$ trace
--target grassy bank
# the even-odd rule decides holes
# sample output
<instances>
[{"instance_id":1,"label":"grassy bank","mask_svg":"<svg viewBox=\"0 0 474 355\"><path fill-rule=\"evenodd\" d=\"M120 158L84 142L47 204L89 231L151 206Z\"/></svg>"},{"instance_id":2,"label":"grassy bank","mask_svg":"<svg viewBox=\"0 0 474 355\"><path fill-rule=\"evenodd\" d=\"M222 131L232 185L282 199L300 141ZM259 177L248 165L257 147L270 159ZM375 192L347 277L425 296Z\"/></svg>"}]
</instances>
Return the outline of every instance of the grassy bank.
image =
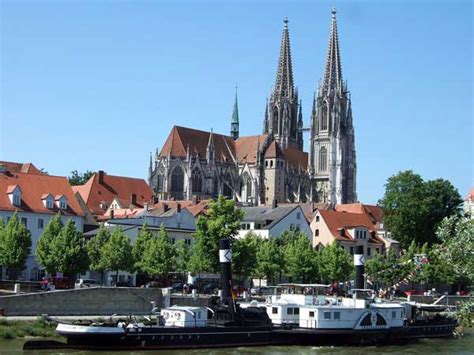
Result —
<instances>
[{"instance_id":1,"label":"grassy bank","mask_svg":"<svg viewBox=\"0 0 474 355\"><path fill-rule=\"evenodd\" d=\"M0 319L0 339L10 339L21 338L29 336L40 337L56 337L55 328L56 324L47 321L40 317L34 321L8 321L4 319Z\"/></svg>"}]
</instances>

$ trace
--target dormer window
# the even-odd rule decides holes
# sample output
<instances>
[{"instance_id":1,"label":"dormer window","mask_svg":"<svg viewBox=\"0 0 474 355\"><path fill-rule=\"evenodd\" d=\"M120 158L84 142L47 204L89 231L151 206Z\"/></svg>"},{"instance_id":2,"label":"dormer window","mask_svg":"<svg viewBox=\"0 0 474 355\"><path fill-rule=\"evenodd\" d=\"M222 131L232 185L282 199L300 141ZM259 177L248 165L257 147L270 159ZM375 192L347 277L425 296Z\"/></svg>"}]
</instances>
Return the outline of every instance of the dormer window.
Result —
<instances>
[{"instance_id":1,"label":"dormer window","mask_svg":"<svg viewBox=\"0 0 474 355\"><path fill-rule=\"evenodd\" d=\"M18 207L21 206L21 190L19 186L17 185L10 185L12 186L8 186L7 191L10 201L11 204Z\"/></svg>"},{"instance_id":2,"label":"dormer window","mask_svg":"<svg viewBox=\"0 0 474 355\"><path fill-rule=\"evenodd\" d=\"M42 195L42 200L45 207L49 209L53 209L54 207L54 198L52 194L48 193Z\"/></svg>"},{"instance_id":3,"label":"dormer window","mask_svg":"<svg viewBox=\"0 0 474 355\"><path fill-rule=\"evenodd\" d=\"M59 209L63 210L67 209L67 198L63 195L58 195L60 196L56 196L56 199L57 205L59 208Z\"/></svg>"}]
</instances>

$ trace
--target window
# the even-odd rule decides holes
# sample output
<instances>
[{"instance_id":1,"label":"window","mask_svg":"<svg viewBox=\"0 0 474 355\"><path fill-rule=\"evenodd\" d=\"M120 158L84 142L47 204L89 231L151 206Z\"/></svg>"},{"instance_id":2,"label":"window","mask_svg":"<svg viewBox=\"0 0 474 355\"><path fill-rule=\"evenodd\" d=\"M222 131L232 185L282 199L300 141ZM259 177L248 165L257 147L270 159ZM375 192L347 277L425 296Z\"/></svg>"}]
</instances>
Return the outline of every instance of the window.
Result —
<instances>
[{"instance_id":1,"label":"window","mask_svg":"<svg viewBox=\"0 0 474 355\"><path fill-rule=\"evenodd\" d=\"M314 311L310 311L309 313L309 317L314 317L315 314Z\"/></svg>"},{"instance_id":2,"label":"window","mask_svg":"<svg viewBox=\"0 0 474 355\"><path fill-rule=\"evenodd\" d=\"M195 193L200 193L202 190L202 176L200 171L198 170L200 169L195 168L192 172L192 192Z\"/></svg>"},{"instance_id":3,"label":"window","mask_svg":"<svg viewBox=\"0 0 474 355\"><path fill-rule=\"evenodd\" d=\"M173 237L174 238L170 238L170 240L171 244L175 244L176 243L176 239Z\"/></svg>"},{"instance_id":4,"label":"window","mask_svg":"<svg viewBox=\"0 0 474 355\"><path fill-rule=\"evenodd\" d=\"M186 238L185 241L185 245L186 245L190 246L191 244L191 239L190 238Z\"/></svg>"},{"instance_id":5,"label":"window","mask_svg":"<svg viewBox=\"0 0 474 355\"><path fill-rule=\"evenodd\" d=\"M319 229L316 229L315 232L315 237L318 237L319 235Z\"/></svg>"},{"instance_id":6,"label":"window","mask_svg":"<svg viewBox=\"0 0 474 355\"><path fill-rule=\"evenodd\" d=\"M319 171L327 171L327 151L325 147L321 147L319 154Z\"/></svg>"},{"instance_id":7,"label":"window","mask_svg":"<svg viewBox=\"0 0 474 355\"><path fill-rule=\"evenodd\" d=\"M301 219L301 213L299 212L297 212L297 216L296 217L298 220Z\"/></svg>"},{"instance_id":8,"label":"window","mask_svg":"<svg viewBox=\"0 0 474 355\"><path fill-rule=\"evenodd\" d=\"M377 254L380 253L379 248L377 248L375 249Z\"/></svg>"},{"instance_id":9,"label":"window","mask_svg":"<svg viewBox=\"0 0 474 355\"><path fill-rule=\"evenodd\" d=\"M367 247L367 256L371 256L371 247Z\"/></svg>"},{"instance_id":10,"label":"window","mask_svg":"<svg viewBox=\"0 0 474 355\"><path fill-rule=\"evenodd\" d=\"M63 200L60 200L59 205L60 209L64 209L63 210L67 209L67 202Z\"/></svg>"},{"instance_id":11,"label":"window","mask_svg":"<svg viewBox=\"0 0 474 355\"><path fill-rule=\"evenodd\" d=\"M178 167L177 167L173 169L171 176L171 194L173 198L178 199L182 199L183 197L184 185L184 173L182 169Z\"/></svg>"},{"instance_id":12,"label":"window","mask_svg":"<svg viewBox=\"0 0 474 355\"><path fill-rule=\"evenodd\" d=\"M21 222L26 228L27 226L27 218L23 217L21 218Z\"/></svg>"},{"instance_id":13,"label":"window","mask_svg":"<svg viewBox=\"0 0 474 355\"><path fill-rule=\"evenodd\" d=\"M340 312L334 312L333 316L334 320L340 320Z\"/></svg>"},{"instance_id":14,"label":"window","mask_svg":"<svg viewBox=\"0 0 474 355\"><path fill-rule=\"evenodd\" d=\"M396 311L392 311L392 319L395 319L396 317Z\"/></svg>"},{"instance_id":15,"label":"window","mask_svg":"<svg viewBox=\"0 0 474 355\"><path fill-rule=\"evenodd\" d=\"M21 196L18 194L13 194L13 205L18 206L22 205L21 204Z\"/></svg>"},{"instance_id":16,"label":"window","mask_svg":"<svg viewBox=\"0 0 474 355\"><path fill-rule=\"evenodd\" d=\"M330 320L331 318L331 312L325 311L324 314L324 319L326 320Z\"/></svg>"},{"instance_id":17,"label":"window","mask_svg":"<svg viewBox=\"0 0 474 355\"><path fill-rule=\"evenodd\" d=\"M293 308L289 307L288 309L287 307L287 315L293 315Z\"/></svg>"},{"instance_id":18,"label":"window","mask_svg":"<svg viewBox=\"0 0 474 355\"><path fill-rule=\"evenodd\" d=\"M297 307L295 308L294 309L294 313L295 315L299 315L299 308Z\"/></svg>"},{"instance_id":19,"label":"window","mask_svg":"<svg viewBox=\"0 0 474 355\"><path fill-rule=\"evenodd\" d=\"M270 160L270 166L272 169L273 165L273 160Z\"/></svg>"},{"instance_id":20,"label":"window","mask_svg":"<svg viewBox=\"0 0 474 355\"><path fill-rule=\"evenodd\" d=\"M353 255L354 255L354 247L351 246L350 249L350 254Z\"/></svg>"},{"instance_id":21,"label":"window","mask_svg":"<svg viewBox=\"0 0 474 355\"><path fill-rule=\"evenodd\" d=\"M265 167L268 167L268 160L265 160Z\"/></svg>"},{"instance_id":22,"label":"window","mask_svg":"<svg viewBox=\"0 0 474 355\"><path fill-rule=\"evenodd\" d=\"M319 222L320 220L320 216L318 216L320 215L316 216L316 222Z\"/></svg>"},{"instance_id":23,"label":"window","mask_svg":"<svg viewBox=\"0 0 474 355\"><path fill-rule=\"evenodd\" d=\"M44 227L44 219L40 218L38 220L38 229L43 229Z\"/></svg>"},{"instance_id":24,"label":"window","mask_svg":"<svg viewBox=\"0 0 474 355\"><path fill-rule=\"evenodd\" d=\"M278 314L278 308L276 307L272 307L272 314Z\"/></svg>"}]
</instances>

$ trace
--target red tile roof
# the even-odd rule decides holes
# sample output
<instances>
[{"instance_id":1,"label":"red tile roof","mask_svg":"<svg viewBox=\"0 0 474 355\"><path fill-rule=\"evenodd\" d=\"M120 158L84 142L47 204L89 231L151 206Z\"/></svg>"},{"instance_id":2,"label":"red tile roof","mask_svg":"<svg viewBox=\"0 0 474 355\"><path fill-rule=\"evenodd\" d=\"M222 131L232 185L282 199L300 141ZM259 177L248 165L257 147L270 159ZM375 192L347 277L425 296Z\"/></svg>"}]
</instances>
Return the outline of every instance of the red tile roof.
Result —
<instances>
[{"instance_id":1,"label":"red tile roof","mask_svg":"<svg viewBox=\"0 0 474 355\"><path fill-rule=\"evenodd\" d=\"M40 174L42 174L42 172L38 169L37 169L35 165L31 163L20 163L14 162L0 161L0 165L2 165L6 166L7 171L11 173L11 174L18 173Z\"/></svg>"},{"instance_id":2,"label":"red tile roof","mask_svg":"<svg viewBox=\"0 0 474 355\"><path fill-rule=\"evenodd\" d=\"M235 147L237 158L238 163L247 163L252 164L256 162L256 154L258 149L262 149L264 144L268 137L268 135L264 134L263 135L249 136L240 137L235 143Z\"/></svg>"},{"instance_id":3,"label":"red tile roof","mask_svg":"<svg viewBox=\"0 0 474 355\"><path fill-rule=\"evenodd\" d=\"M73 187L74 192L78 192L83 199L93 215L103 215L106 211L100 207L101 203L104 202L108 208L116 197L124 207L130 205L132 193L136 195L136 207L143 207L143 203L150 203L153 196L153 191L146 182L142 179L127 177L109 175L104 172L94 173L94 175L83 185ZM103 180L99 181L102 175Z\"/></svg>"},{"instance_id":4,"label":"red tile roof","mask_svg":"<svg viewBox=\"0 0 474 355\"><path fill-rule=\"evenodd\" d=\"M339 212L346 212L360 214L367 214L374 224L379 223L383 221L383 213L382 209L378 206L374 205L368 205L357 203L351 204L344 204L336 205L335 210Z\"/></svg>"},{"instance_id":5,"label":"red tile roof","mask_svg":"<svg viewBox=\"0 0 474 355\"><path fill-rule=\"evenodd\" d=\"M59 213L66 215L73 215L82 216L84 215L69 183L66 177L55 176L29 173L16 173L12 174L0 174L0 210L13 211L17 210L27 212L54 214ZM55 195L64 195L67 199L68 208L65 210L61 210L55 205L53 209L46 208L42 200L42 196L49 193ZM18 185L21 188L21 206L17 207L12 205L8 196L9 187Z\"/></svg>"},{"instance_id":6,"label":"red tile roof","mask_svg":"<svg viewBox=\"0 0 474 355\"><path fill-rule=\"evenodd\" d=\"M265 158L282 158L285 156L284 155L279 145L276 141L273 141L267 149L265 153Z\"/></svg>"},{"instance_id":7,"label":"red tile roof","mask_svg":"<svg viewBox=\"0 0 474 355\"><path fill-rule=\"evenodd\" d=\"M356 227L364 227L368 229L371 236L370 242L377 243L382 243L375 234L375 227L373 223L368 216L369 215L364 214L323 210L319 210L319 213L334 237L338 240L353 240L347 233L343 233L343 235L340 234L341 229L350 229Z\"/></svg>"},{"instance_id":8,"label":"red tile roof","mask_svg":"<svg viewBox=\"0 0 474 355\"><path fill-rule=\"evenodd\" d=\"M298 169L300 166L302 170L305 171L307 170L308 162L308 153L299 150L294 148L289 147L283 150L283 152L286 158L286 159L294 169Z\"/></svg>"},{"instance_id":9,"label":"red tile roof","mask_svg":"<svg viewBox=\"0 0 474 355\"><path fill-rule=\"evenodd\" d=\"M471 199L472 201L474 198L474 186L473 186L467 196L465 197L465 201L467 201Z\"/></svg>"},{"instance_id":10,"label":"red tile roof","mask_svg":"<svg viewBox=\"0 0 474 355\"><path fill-rule=\"evenodd\" d=\"M174 126L171 131L159 155L163 157L169 156L186 158L188 146L191 157L197 155L202 158L206 158L206 150L211 132L202 131L178 126ZM217 161L224 162L233 162L235 155L235 143L232 137L218 134L212 132L216 155L215 156Z\"/></svg>"}]
</instances>

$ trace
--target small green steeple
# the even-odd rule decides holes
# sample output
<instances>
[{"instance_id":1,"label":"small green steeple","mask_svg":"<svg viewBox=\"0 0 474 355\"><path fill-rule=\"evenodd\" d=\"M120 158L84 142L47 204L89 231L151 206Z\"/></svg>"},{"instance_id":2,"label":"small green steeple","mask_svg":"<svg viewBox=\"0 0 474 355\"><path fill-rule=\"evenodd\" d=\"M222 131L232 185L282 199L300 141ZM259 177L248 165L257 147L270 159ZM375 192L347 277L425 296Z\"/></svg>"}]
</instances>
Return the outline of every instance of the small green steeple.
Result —
<instances>
[{"instance_id":1,"label":"small green steeple","mask_svg":"<svg viewBox=\"0 0 474 355\"><path fill-rule=\"evenodd\" d=\"M237 91L237 87L236 85L235 99L231 123L231 135L234 140L237 140L239 137L239 123L238 104Z\"/></svg>"}]
</instances>

